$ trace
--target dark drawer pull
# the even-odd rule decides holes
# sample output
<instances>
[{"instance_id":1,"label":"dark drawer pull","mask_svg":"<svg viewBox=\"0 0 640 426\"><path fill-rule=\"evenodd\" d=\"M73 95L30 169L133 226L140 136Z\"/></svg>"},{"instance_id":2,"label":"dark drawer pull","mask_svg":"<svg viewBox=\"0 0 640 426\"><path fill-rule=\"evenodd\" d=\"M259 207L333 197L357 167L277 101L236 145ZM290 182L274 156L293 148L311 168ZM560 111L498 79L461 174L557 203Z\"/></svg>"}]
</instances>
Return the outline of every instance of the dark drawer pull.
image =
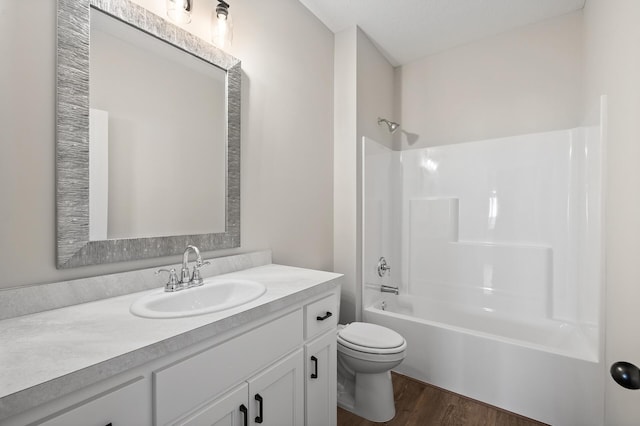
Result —
<instances>
[{"instance_id":1,"label":"dark drawer pull","mask_svg":"<svg viewBox=\"0 0 640 426\"><path fill-rule=\"evenodd\" d=\"M317 321L323 321L327 319L332 316L332 313L329 311L328 310L324 316L318 316L316 317Z\"/></svg>"},{"instance_id":2,"label":"dark drawer pull","mask_svg":"<svg viewBox=\"0 0 640 426\"><path fill-rule=\"evenodd\" d=\"M311 356L311 360L314 364L314 373L311 374L311 379L317 379L318 377L318 360L315 356Z\"/></svg>"},{"instance_id":3,"label":"dark drawer pull","mask_svg":"<svg viewBox=\"0 0 640 426\"><path fill-rule=\"evenodd\" d=\"M255 417L255 423L263 423L263 399L260 394L256 394L254 398L257 402L258 400L259 408L259 415Z\"/></svg>"},{"instance_id":4,"label":"dark drawer pull","mask_svg":"<svg viewBox=\"0 0 640 426\"><path fill-rule=\"evenodd\" d=\"M247 407L243 404L241 404L239 408L240 412L243 413L244 420L243 424L244 426L248 426L248 411Z\"/></svg>"}]
</instances>

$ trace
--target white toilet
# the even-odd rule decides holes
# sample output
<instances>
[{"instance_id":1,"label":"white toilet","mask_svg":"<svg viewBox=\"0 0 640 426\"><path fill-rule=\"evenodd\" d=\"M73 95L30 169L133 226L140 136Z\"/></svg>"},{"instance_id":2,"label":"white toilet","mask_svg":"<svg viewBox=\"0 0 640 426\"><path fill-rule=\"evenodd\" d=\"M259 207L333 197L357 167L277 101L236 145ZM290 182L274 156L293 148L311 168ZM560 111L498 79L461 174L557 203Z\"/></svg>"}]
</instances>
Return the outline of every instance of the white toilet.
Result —
<instances>
[{"instance_id":1,"label":"white toilet","mask_svg":"<svg viewBox=\"0 0 640 426\"><path fill-rule=\"evenodd\" d=\"M339 325L337 338L338 378L338 405L343 408L371 421L378 422L390 421L395 415L395 409L390 370L400 364L404 358L407 344L404 338L396 332L385 327L373 324L358 322L354 322L345 326Z\"/></svg>"}]
</instances>

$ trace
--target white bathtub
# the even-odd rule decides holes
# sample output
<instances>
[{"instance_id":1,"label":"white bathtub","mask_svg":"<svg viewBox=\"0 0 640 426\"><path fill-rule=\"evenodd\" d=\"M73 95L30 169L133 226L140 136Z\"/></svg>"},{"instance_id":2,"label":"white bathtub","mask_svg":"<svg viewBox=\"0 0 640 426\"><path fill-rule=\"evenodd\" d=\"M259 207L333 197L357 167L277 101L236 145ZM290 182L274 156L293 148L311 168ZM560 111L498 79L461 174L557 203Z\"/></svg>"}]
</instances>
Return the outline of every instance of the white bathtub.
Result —
<instances>
[{"instance_id":1,"label":"white bathtub","mask_svg":"<svg viewBox=\"0 0 640 426\"><path fill-rule=\"evenodd\" d=\"M603 423L604 403L603 389L604 375L598 351L597 330L552 320L524 321L497 315L493 312L427 300L421 297L384 295L385 309L381 309L380 301L364 309L364 321L386 326L402 334L408 343L406 360L395 370L400 373L507 410L553 425L599 425Z\"/></svg>"}]
</instances>

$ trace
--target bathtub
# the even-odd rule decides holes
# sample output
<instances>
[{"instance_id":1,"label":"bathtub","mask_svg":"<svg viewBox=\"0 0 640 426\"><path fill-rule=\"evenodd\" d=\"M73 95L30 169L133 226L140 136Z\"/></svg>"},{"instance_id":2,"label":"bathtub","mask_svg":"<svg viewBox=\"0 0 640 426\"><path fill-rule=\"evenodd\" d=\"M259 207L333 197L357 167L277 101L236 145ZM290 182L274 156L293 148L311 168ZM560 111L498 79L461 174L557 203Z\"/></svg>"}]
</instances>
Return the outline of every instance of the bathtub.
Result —
<instances>
[{"instance_id":1,"label":"bathtub","mask_svg":"<svg viewBox=\"0 0 640 426\"><path fill-rule=\"evenodd\" d=\"M408 344L406 359L395 371L431 384L542 422L555 425L601 425L604 417L603 369L597 343L598 331L595 327L581 326L548 319L518 319L480 308L476 309L461 305L402 295L386 295L363 310L363 320L393 329L404 336Z\"/></svg>"}]
</instances>

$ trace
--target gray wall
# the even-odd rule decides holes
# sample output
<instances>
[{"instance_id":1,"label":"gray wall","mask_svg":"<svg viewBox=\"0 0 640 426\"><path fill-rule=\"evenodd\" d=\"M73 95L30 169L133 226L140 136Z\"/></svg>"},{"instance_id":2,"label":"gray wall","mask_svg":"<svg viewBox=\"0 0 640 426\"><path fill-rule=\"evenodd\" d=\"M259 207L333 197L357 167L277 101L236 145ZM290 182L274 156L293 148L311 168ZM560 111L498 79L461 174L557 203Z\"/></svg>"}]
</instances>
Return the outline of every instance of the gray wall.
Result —
<instances>
[{"instance_id":1,"label":"gray wall","mask_svg":"<svg viewBox=\"0 0 640 426\"><path fill-rule=\"evenodd\" d=\"M396 149L408 149L570 128L580 125L583 100L583 57L582 10L573 13L485 38L423 58L397 68L396 114L403 127L395 139Z\"/></svg>"},{"instance_id":2,"label":"gray wall","mask_svg":"<svg viewBox=\"0 0 640 426\"><path fill-rule=\"evenodd\" d=\"M345 323L360 319L361 308L362 238L361 175L362 171L361 156L361 147L363 135L369 137L388 146L392 145L392 137L384 126L377 126L377 117L383 117L393 121L394 69L360 28L350 28L336 35L335 89L334 212L334 267L336 272L345 274L342 290L340 321Z\"/></svg>"},{"instance_id":3,"label":"gray wall","mask_svg":"<svg viewBox=\"0 0 640 426\"><path fill-rule=\"evenodd\" d=\"M272 247L274 262L298 266L330 270L333 266L332 248L333 174L333 34L297 1L277 0L267 2L236 1L230 10L234 18L234 44L228 52L242 60L243 75L242 144L242 248L212 253L216 256ZM177 261L177 257L96 266L60 271L55 268L55 172L54 163L56 2L48 0L24 0L19 2L0 1L0 140L3 147L0 165L0 288L52 282L154 266ZM202 22L208 21L213 2L197 2L194 20L186 29L204 37ZM185 179L185 184L199 184Z\"/></svg>"}]
</instances>

